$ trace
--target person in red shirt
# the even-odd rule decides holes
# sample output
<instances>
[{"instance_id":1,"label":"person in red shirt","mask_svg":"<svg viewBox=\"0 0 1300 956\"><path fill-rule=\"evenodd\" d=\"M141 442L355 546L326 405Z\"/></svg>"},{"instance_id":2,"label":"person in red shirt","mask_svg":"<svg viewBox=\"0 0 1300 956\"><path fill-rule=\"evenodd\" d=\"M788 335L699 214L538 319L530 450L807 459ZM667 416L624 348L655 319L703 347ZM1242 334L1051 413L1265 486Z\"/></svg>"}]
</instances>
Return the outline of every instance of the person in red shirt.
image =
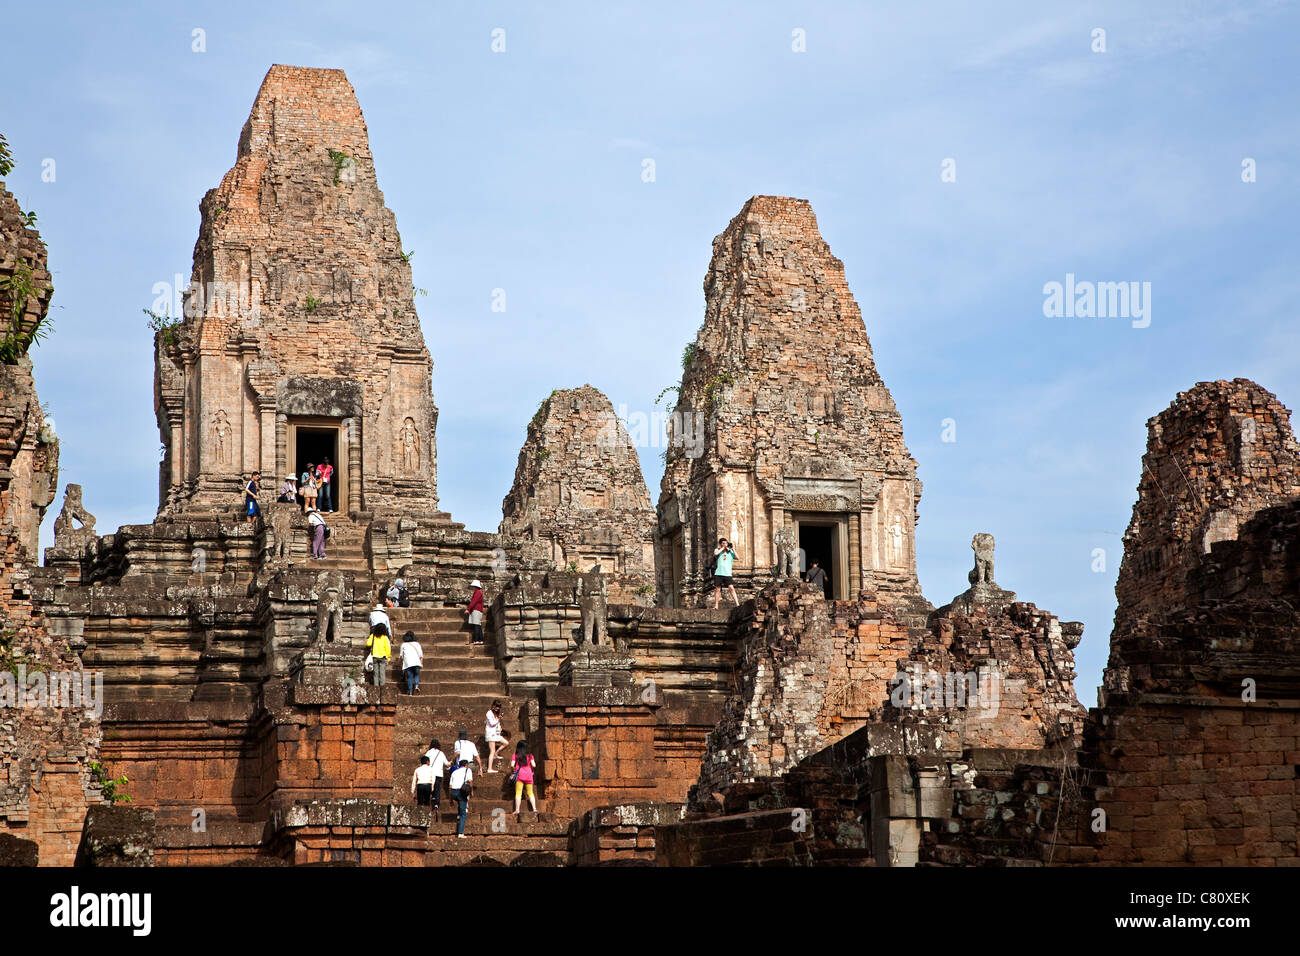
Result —
<instances>
[{"instance_id":1,"label":"person in red shirt","mask_svg":"<svg viewBox=\"0 0 1300 956\"><path fill-rule=\"evenodd\" d=\"M317 470L320 487L319 492L319 510L323 512L332 512L336 510L333 505L332 498L331 478L334 470L329 458L325 456Z\"/></svg>"},{"instance_id":2,"label":"person in red shirt","mask_svg":"<svg viewBox=\"0 0 1300 956\"><path fill-rule=\"evenodd\" d=\"M484 615L484 597L481 583L477 579L471 582L472 594L467 607L466 612L472 633L471 644L480 645L484 643L482 626Z\"/></svg>"}]
</instances>

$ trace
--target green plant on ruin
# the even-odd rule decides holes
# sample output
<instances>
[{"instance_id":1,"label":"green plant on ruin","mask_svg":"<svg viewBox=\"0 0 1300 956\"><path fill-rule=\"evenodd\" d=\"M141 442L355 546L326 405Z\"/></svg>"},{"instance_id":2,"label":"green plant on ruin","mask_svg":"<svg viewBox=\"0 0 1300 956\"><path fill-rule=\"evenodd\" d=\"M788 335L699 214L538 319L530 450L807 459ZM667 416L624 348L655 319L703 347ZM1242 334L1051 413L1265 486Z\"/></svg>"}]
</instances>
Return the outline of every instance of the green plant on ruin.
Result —
<instances>
[{"instance_id":1,"label":"green plant on ruin","mask_svg":"<svg viewBox=\"0 0 1300 956\"><path fill-rule=\"evenodd\" d=\"M571 573L579 573L580 570L577 562L572 561L567 564L566 570Z\"/></svg>"},{"instance_id":2,"label":"green plant on ruin","mask_svg":"<svg viewBox=\"0 0 1300 956\"><path fill-rule=\"evenodd\" d=\"M34 211L20 213L21 218L25 226L30 229L35 229L37 225L38 219Z\"/></svg>"},{"instance_id":3,"label":"green plant on ruin","mask_svg":"<svg viewBox=\"0 0 1300 956\"><path fill-rule=\"evenodd\" d=\"M409 263L415 254L415 250L400 253L401 257L405 262Z\"/></svg>"},{"instance_id":4,"label":"green plant on ruin","mask_svg":"<svg viewBox=\"0 0 1300 956\"><path fill-rule=\"evenodd\" d=\"M148 327L156 333L161 333L165 345L169 347L173 346L178 342L177 331L182 324L182 319L178 318L173 319L169 316L156 313L150 309L146 308L141 310L149 317Z\"/></svg>"},{"instance_id":5,"label":"green plant on ruin","mask_svg":"<svg viewBox=\"0 0 1300 956\"><path fill-rule=\"evenodd\" d=\"M558 390L553 390L539 405L534 415L530 421L528 428L530 432L536 428L540 423L551 400Z\"/></svg>"},{"instance_id":6,"label":"green plant on ruin","mask_svg":"<svg viewBox=\"0 0 1300 956\"><path fill-rule=\"evenodd\" d=\"M650 585L641 585L636 589L635 594L642 596L647 596L655 594L655 588Z\"/></svg>"},{"instance_id":7,"label":"green plant on ruin","mask_svg":"<svg viewBox=\"0 0 1300 956\"><path fill-rule=\"evenodd\" d=\"M704 401L706 409L713 409L716 399L717 390L722 387L733 382L733 376L729 373L723 372L715 375L705 384L704 393Z\"/></svg>"},{"instance_id":8,"label":"green plant on ruin","mask_svg":"<svg viewBox=\"0 0 1300 956\"><path fill-rule=\"evenodd\" d=\"M335 167L334 182L337 185L341 180L342 171L348 167L354 165L355 161L346 153L333 149L329 149L328 154Z\"/></svg>"},{"instance_id":9,"label":"green plant on ruin","mask_svg":"<svg viewBox=\"0 0 1300 956\"><path fill-rule=\"evenodd\" d=\"M0 133L0 178L7 177L14 167L15 163L9 146L4 136Z\"/></svg>"},{"instance_id":10,"label":"green plant on ruin","mask_svg":"<svg viewBox=\"0 0 1300 956\"><path fill-rule=\"evenodd\" d=\"M314 313L318 309L321 304L321 300L313 297L309 294L307 294L305 309L308 314Z\"/></svg>"},{"instance_id":11,"label":"green plant on ruin","mask_svg":"<svg viewBox=\"0 0 1300 956\"><path fill-rule=\"evenodd\" d=\"M658 394L655 400L655 405L658 406L666 395L670 392L676 393L680 396L681 389L680 386L674 385L670 385L661 390Z\"/></svg>"},{"instance_id":12,"label":"green plant on ruin","mask_svg":"<svg viewBox=\"0 0 1300 956\"><path fill-rule=\"evenodd\" d=\"M687 371L692 363L697 353L697 345L694 341L686 345L683 349L681 359L681 364L683 372Z\"/></svg>"},{"instance_id":13,"label":"green plant on ruin","mask_svg":"<svg viewBox=\"0 0 1300 956\"><path fill-rule=\"evenodd\" d=\"M51 323L48 314L38 319L29 329L25 322L28 298L54 293L51 285L40 286L34 280L32 265L26 259L20 258L15 263L12 274L0 279L0 298L6 302L5 315L7 322L3 338L0 342L0 362L13 365L32 345L46 339Z\"/></svg>"},{"instance_id":14,"label":"green plant on ruin","mask_svg":"<svg viewBox=\"0 0 1300 956\"><path fill-rule=\"evenodd\" d=\"M428 294L427 290L422 288L413 286L412 291L414 295L427 296Z\"/></svg>"},{"instance_id":15,"label":"green plant on ruin","mask_svg":"<svg viewBox=\"0 0 1300 956\"><path fill-rule=\"evenodd\" d=\"M536 453L536 457L539 464L543 463L549 458L551 453L549 449L543 448L539 448Z\"/></svg>"},{"instance_id":16,"label":"green plant on ruin","mask_svg":"<svg viewBox=\"0 0 1300 956\"><path fill-rule=\"evenodd\" d=\"M126 775L113 779L101 762L93 762L88 766L96 781L101 785L104 797L113 803L131 803L133 798L118 789L131 782Z\"/></svg>"}]
</instances>

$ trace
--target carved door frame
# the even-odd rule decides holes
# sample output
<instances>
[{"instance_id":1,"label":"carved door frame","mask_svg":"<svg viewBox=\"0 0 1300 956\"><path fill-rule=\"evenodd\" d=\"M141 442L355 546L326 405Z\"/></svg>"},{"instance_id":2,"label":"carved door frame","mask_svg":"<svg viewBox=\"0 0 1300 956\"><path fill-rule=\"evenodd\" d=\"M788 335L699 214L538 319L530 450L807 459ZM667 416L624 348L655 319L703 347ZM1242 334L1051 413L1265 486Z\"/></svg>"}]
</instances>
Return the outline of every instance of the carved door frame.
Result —
<instances>
[{"instance_id":1,"label":"carved door frame","mask_svg":"<svg viewBox=\"0 0 1300 956\"><path fill-rule=\"evenodd\" d=\"M336 511L347 514L350 509L350 452L347 429L343 419L312 416L289 416L286 425L286 470L290 459L294 461L293 469L298 477L302 474L297 469L296 453L297 445L297 431L299 427L317 431L335 431L335 455L332 463L338 478L337 497L332 503ZM277 483L283 479L282 475L277 477Z\"/></svg>"},{"instance_id":2,"label":"carved door frame","mask_svg":"<svg viewBox=\"0 0 1300 956\"><path fill-rule=\"evenodd\" d=\"M788 512L787 516L794 530L796 543L800 540L800 526L832 528L834 540L832 544L835 562L831 583L832 596L834 600L851 600L856 596L850 580L849 551L849 538L850 526L848 514L833 512ZM799 573L805 572L807 568L798 568Z\"/></svg>"}]
</instances>

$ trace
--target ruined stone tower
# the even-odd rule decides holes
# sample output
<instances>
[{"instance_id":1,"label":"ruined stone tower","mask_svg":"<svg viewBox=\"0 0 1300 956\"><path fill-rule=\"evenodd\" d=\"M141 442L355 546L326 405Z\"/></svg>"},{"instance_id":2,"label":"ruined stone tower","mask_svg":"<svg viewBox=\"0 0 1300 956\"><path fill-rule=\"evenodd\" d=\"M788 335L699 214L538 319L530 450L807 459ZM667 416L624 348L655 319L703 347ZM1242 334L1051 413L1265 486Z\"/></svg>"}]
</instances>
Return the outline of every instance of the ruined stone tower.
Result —
<instances>
[{"instance_id":1,"label":"ruined stone tower","mask_svg":"<svg viewBox=\"0 0 1300 956\"><path fill-rule=\"evenodd\" d=\"M156 335L155 402L164 455L160 470L160 513L227 507L236 501L240 475L259 469L268 484L328 455L336 468L332 495L339 511L436 509L435 407L431 389L432 364L414 308L411 273L391 211L383 205L360 106L343 71L275 65L266 75L240 137L236 164L200 203L201 221L183 322Z\"/></svg>"},{"instance_id":2,"label":"ruined stone tower","mask_svg":"<svg viewBox=\"0 0 1300 956\"><path fill-rule=\"evenodd\" d=\"M653 548L654 514L635 447L607 397L588 384L579 388L554 391L540 406L529 427L519 458L513 486L503 502L502 536L521 541L525 559L545 569L563 569L573 564L584 573L597 564L610 577L611 597L630 602L651 595L654 585Z\"/></svg>"},{"instance_id":3,"label":"ruined stone tower","mask_svg":"<svg viewBox=\"0 0 1300 956\"><path fill-rule=\"evenodd\" d=\"M710 586L706 569L718 537L728 537L737 548L736 585L760 586L771 579L780 553L801 549L807 560L817 557L828 572L830 596L850 599L866 588L918 597L914 537L921 488L892 397L877 373L862 317L846 282L842 263L829 252L807 200L762 196L751 198L713 244L713 256L705 281L706 315L694 345L688 348L658 507L657 558L660 595L669 605L687 605Z\"/></svg>"},{"instance_id":4,"label":"ruined stone tower","mask_svg":"<svg viewBox=\"0 0 1300 956\"><path fill-rule=\"evenodd\" d=\"M1148 623L1182 610L1192 601L1189 577L1198 572L1215 542L1237 540L1239 529L1263 510L1300 497L1300 453L1290 423L1290 413L1271 392L1252 381L1239 378L1232 381L1203 382L1178 395L1172 405L1148 421L1148 443L1131 520L1125 535L1125 551L1116 585L1117 607L1106 684L1113 688L1129 684L1128 652L1145 653L1143 634Z\"/></svg>"}]
</instances>

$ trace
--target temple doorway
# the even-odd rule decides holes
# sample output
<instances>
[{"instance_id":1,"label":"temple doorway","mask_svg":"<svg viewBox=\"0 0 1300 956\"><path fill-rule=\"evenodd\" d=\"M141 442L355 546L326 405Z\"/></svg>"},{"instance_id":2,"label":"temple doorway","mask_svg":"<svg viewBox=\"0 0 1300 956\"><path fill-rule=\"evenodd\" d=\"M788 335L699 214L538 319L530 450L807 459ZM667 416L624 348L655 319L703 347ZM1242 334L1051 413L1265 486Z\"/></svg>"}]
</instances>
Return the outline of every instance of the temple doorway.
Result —
<instances>
[{"instance_id":1,"label":"temple doorway","mask_svg":"<svg viewBox=\"0 0 1300 956\"><path fill-rule=\"evenodd\" d=\"M848 600L847 549L847 521L838 515L813 513L805 516L797 515L793 517L802 559L801 576L803 578L814 559L826 571L825 596L829 599Z\"/></svg>"},{"instance_id":2,"label":"temple doorway","mask_svg":"<svg viewBox=\"0 0 1300 956\"><path fill-rule=\"evenodd\" d=\"M294 474L300 478L309 463L318 466L327 458L334 470L329 484L331 506L335 511L346 512L346 478L347 467L342 440L342 427L338 423L298 421L289 423L288 445Z\"/></svg>"},{"instance_id":3,"label":"temple doorway","mask_svg":"<svg viewBox=\"0 0 1300 956\"><path fill-rule=\"evenodd\" d=\"M811 524L800 522L799 531L799 546L802 553L804 566L800 569L804 578L815 560L826 571L824 586L826 598L833 598L835 594L835 584L838 571L835 560L835 539L836 526L829 524Z\"/></svg>"}]
</instances>

